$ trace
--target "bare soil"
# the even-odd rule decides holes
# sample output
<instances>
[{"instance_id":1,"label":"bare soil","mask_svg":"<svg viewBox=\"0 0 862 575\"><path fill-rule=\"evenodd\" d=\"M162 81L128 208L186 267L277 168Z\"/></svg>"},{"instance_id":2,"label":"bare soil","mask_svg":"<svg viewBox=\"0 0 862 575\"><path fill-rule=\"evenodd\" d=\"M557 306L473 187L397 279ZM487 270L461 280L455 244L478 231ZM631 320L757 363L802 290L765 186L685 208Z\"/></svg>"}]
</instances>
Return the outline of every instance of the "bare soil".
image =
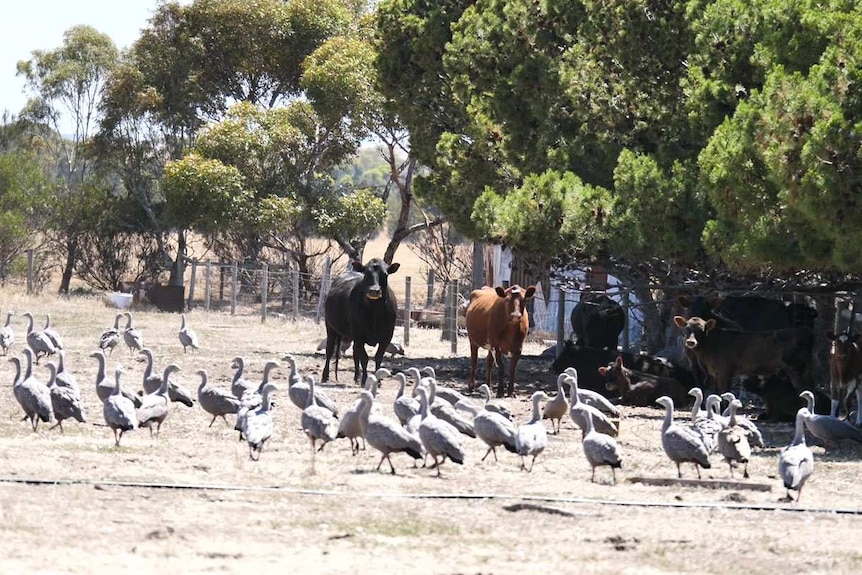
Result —
<instances>
[{"instance_id":1,"label":"bare soil","mask_svg":"<svg viewBox=\"0 0 862 575\"><path fill-rule=\"evenodd\" d=\"M862 527L856 515L821 511L825 509L860 510L860 447L851 445L829 454L815 446L816 470L798 503L779 502L785 493L777 474L778 451L793 434L789 424L763 425L767 448L756 453L750 465L751 482L770 485L771 491L648 486L627 481L630 477L675 477L676 470L660 449L661 412L657 409L625 409L619 441L625 465L614 486L608 469L600 469L594 485L574 427L566 418L560 436L553 436L530 474L519 470L519 459L501 449L498 461L480 461L485 449L478 440L465 439L467 457L463 466L444 463L440 480L433 470L416 468L405 455L393 455L398 475L375 471L379 457L371 449L352 457L347 440L339 440L318 453L313 474L308 441L299 428L300 411L287 400L284 368L273 374L285 384L276 398L276 432L257 463L249 460L247 446L221 420L208 428L210 417L199 408L174 405L158 439L141 429L128 434L116 449L94 389L96 362L89 357L103 329L112 324L115 311L96 298L31 297L0 290L1 309L14 308L18 341L11 353L20 356L27 324L19 314L33 310L40 325L48 311L66 343L67 365L80 383L89 423L67 422L65 436L44 426L32 433L12 395L12 364L0 364L0 573L140 573L143 569L174 573L246 573L264 570L289 573L496 573L557 571L575 573L838 573L854 571L862 555L857 543ZM325 330L312 322L261 321L254 311L242 315L193 311L187 317L203 344L198 354L184 354L178 340L179 316L136 308L133 319L155 354L157 370L173 360L183 367L178 380L192 391L198 386L196 369L207 368L212 385L229 388L232 356L245 356L251 378L259 378L264 361L294 354L303 373L321 374L325 358L314 351ZM443 385L464 390L468 373L468 343L461 339L456 357L436 330L412 330L406 357L383 362L393 369L433 364ZM554 377L538 343L529 345L520 366L516 397L507 400L521 422L529 417L528 395L537 388L553 393ZM324 387L344 410L356 397L351 358L341 361L340 381ZM121 361L126 385L139 389L144 366L119 346L107 363L110 373ZM388 379L378 395L385 412L390 413L397 386ZM729 479L728 467L715 455L704 478ZM199 487L179 489L127 485L137 482ZM48 371L40 364L35 371L43 379ZM50 484L26 484L27 478ZM689 466L684 476L696 477Z\"/></svg>"}]
</instances>

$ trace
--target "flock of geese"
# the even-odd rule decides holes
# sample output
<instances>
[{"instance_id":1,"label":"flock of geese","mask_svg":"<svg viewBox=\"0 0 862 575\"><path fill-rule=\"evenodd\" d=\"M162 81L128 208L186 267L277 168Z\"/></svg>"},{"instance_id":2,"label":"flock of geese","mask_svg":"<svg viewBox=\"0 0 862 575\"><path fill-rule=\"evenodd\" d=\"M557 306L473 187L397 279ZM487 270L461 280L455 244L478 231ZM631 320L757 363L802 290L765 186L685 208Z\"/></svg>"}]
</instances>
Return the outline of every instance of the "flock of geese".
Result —
<instances>
[{"instance_id":1,"label":"flock of geese","mask_svg":"<svg viewBox=\"0 0 862 575\"><path fill-rule=\"evenodd\" d=\"M565 415L581 430L583 453L591 469L591 481L595 481L596 468L609 466L614 484L617 470L622 467L622 456L617 441L619 408L599 393L579 388L577 371L570 367L558 377L554 397L540 390L531 395L532 410L529 419L517 425L510 409L501 400L492 400L487 384L477 388L485 400L477 402L454 390L438 385L433 367L409 367L397 373L382 368L369 375L366 384L351 405L342 410L316 384L314 375L301 376L294 356L287 354L281 358L289 370L287 389L289 399L301 412L301 428L309 441L313 471L317 452L334 440L348 438L353 455L368 446L380 453L378 472L386 461L392 474L396 474L391 454L405 453L415 461L431 459L438 476L445 461L464 464L466 440L477 439L487 447L482 462L500 447L520 457L520 469L529 472L548 445L548 431L543 420L550 420L551 434L558 434ZM195 398L170 376L181 370L177 363L169 363L161 374L153 372L154 356L133 324L130 312L116 314L113 327L102 332L98 350L89 355L97 361L96 392L102 403L104 423L113 431L116 446L120 445L124 433L139 428L149 428L151 436L157 437L174 401L192 407L195 401L215 420L235 414L234 428L248 445L250 459L257 461L274 431L273 398L280 386L271 380L272 370L282 365L274 359L265 363L261 382L245 379L246 361L237 355L230 366L235 370L229 391L210 386L206 369L197 370L200 381ZM704 396L699 387L688 392L694 399L690 421L675 421L673 400L665 395L656 402L666 410L661 430L661 446L682 479L681 464L692 463L701 478L700 468L709 469L711 455L718 453L728 465L732 479L735 466L742 466L745 479L752 450L765 447L762 436L755 423L737 412L743 404L730 393ZM28 325L23 358L11 357L15 370L13 393L35 432L40 422L52 422L63 431L63 420L85 421L78 383L65 366L63 343L47 316L44 330L35 330L33 314L24 312ZM806 481L813 473L814 457L806 442L805 428L829 448L847 438L862 443L862 432L850 423L827 415L814 414L814 395L807 391L799 395L808 403L797 411L793 441L780 451L778 468L790 501L790 491L797 491L797 500ZM120 342L146 359L142 391L132 394L122 383L123 367L117 366L112 380L106 376L106 358ZM392 377L398 382L398 392L390 409L384 410L376 395L380 380ZM178 338L185 352L199 350L199 339L182 314ZM15 341L10 311L0 333L0 344L5 354ZM57 363L48 363L48 382L42 382L33 375L33 365L42 358L57 356ZM727 401L727 408L721 412L722 401Z\"/></svg>"}]
</instances>

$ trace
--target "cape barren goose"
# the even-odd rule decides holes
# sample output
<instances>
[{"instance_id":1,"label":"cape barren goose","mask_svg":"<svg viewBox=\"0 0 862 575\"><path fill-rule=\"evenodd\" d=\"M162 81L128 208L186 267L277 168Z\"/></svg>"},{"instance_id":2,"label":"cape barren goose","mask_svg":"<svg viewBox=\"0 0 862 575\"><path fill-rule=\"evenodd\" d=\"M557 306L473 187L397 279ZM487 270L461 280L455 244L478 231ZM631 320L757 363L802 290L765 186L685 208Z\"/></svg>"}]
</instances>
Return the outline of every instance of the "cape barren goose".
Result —
<instances>
[{"instance_id":1,"label":"cape barren goose","mask_svg":"<svg viewBox=\"0 0 862 575\"><path fill-rule=\"evenodd\" d=\"M342 415L338 423L337 439L348 438L350 442L352 455L357 455L360 450L360 438L362 441L362 449L365 450L365 431L364 427L366 419L363 419L362 415L363 405L361 391L360 396ZM368 391L371 395L371 405L367 408L371 411L380 412L379 406L375 402L378 380L373 374L368 374L363 391Z\"/></svg>"},{"instance_id":2,"label":"cape barren goose","mask_svg":"<svg viewBox=\"0 0 862 575\"><path fill-rule=\"evenodd\" d=\"M421 420L418 431L420 439L426 451L435 460L433 465L437 470L437 477L441 476L440 468L447 458L457 464L462 465L464 460L464 452L462 446L462 434L450 424L434 415L430 410L428 392L424 387L418 387Z\"/></svg>"},{"instance_id":3,"label":"cape barren goose","mask_svg":"<svg viewBox=\"0 0 862 575\"><path fill-rule=\"evenodd\" d=\"M34 355L34 359L37 363L40 358L48 355L52 355L56 353L56 348L50 338L43 332L34 330L34 320L31 312L27 311L22 315L28 318L28 325L26 339L28 344Z\"/></svg>"},{"instance_id":4,"label":"cape barren goose","mask_svg":"<svg viewBox=\"0 0 862 575\"><path fill-rule=\"evenodd\" d=\"M597 408L582 401L577 384L577 375L566 377L566 383L570 384L569 413L570 419L582 430L582 434L586 433L587 424L586 419L586 411L591 414L595 428L601 433L616 436L618 432L616 425L612 422L606 414Z\"/></svg>"},{"instance_id":5,"label":"cape barren goose","mask_svg":"<svg viewBox=\"0 0 862 575\"><path fill-rule=\"evenodd\" d=\"M46 314L46 321L43 333L50 339L56 350L64 349L64 347L61 336L59 334L51 325L51 318L50 314Z\"/></svg>"},{"instance_id":6,"label":"cape barren goose","mask_svg":"<svg viewBox=\"0 0 862 575\"><path fill-rule=\"evenodd\" d=\"M812 435L824 442L826 450L831 449L837 445L843 440L850 440L862 443L862 431L854 426L851 422L827 415L814 414L815 397L811 391L805 390L799 396L807 401L807 412L804 416L804 424Z\"/></svg>"},{"instance_id":7,"label":"cape barren goose","mask_svg":"<svg viewBox=\"0 0 862 575\"><path fill-rule=\"evenodd\" d=\"M737 414L737 421L739 425L749 431L749 442L752 447L763 448L764 446L762 435L759 429L753 421L741 414ZM732 392L726 392L721 395L721 399L725 400L729 402L727 411L724 415L729 416L730 408L730 404L736 398Z\"/></svg>"},{"instance_id":8,"label":"cape barren goose","mask_svg":"<svg viewBox=\"0 0 862 575\"><path fill-rule=\"evenodd\" d=\"M410 419L418 414L420 410L420 405L418 400L405 394L407 382L406 376L403 372L399 372L394 376L400 385L393 404L393 409L396 416L402 425L405 425Z\"/></svg>"},{"instance_id":9,"label":"cape barren goose","mask_svg":"<svg viewBox=\"0 0 862 575\"><path fill-rule=\"evenodd\" d=\"M789 445L782 449L779 459L779 473L787 491L785 500L792 501L790 491L794 489L797 493L796 502L800 500L802 487L814 471L814 458L813 454L806 444L804 432L804 421L810 410L804 407L798 410L795 420L795 436Z\"/></svg>"},{"instance_id":10,"label":"cape barren goose","mask_svg":"<svg viewBox=\"0 0 862 575\"><path fill-rule=\"evenodd\" d=\"M0 328L0 348L2 348L4 357L7 353L9 348L14 344L15 338L15 334L11 324L11 319L14 313L11 309L7 313L7 317L5 325Z\"/></svg>"},{"instance_id":11,"label":"cape barren goose","mask_svg":"<svg viewBox=\"0 0 862 575\"><path fill-rule=\"evenodd\" d=\"M560 423L562 418L569 410L569 402L562 383L569 377L567 373L562 373L557 378L556 384L557 390L556 395L545 404L542 414L542 419L550 419L552 424L552 434L557 435L560 430Z\"/></svg>"},{"instance_id":12,"label":"cape barren goose","mask_svg":"<svg viewBox=\"0 0 862 575\"><path fill-rule=\"evenodd\" d=\"M134 403L129 399L123 395L123 391L121 387L121 381L122 367L118 364L115 371L115 383L114 392L103 402L103 416L107 425L114 432L115 440L115 446L119 447L122 436L124 432L134 430L137 425L137 418Z\"/></svg>"},{"instance_id":13,"label":"cape barren goose","mask_svg":"<svg viewBox=\"0 0 862 575\"><path fill-rule=\"evenodd\" d=\"M104 353L100 350L90 353L90 357L97 359L97 369L95 386L97 395L100 401L104 403L115 391L116 385L114 381L109 380L106 376L106 359ZM141 397L132 393L128 390L122 389L121 394L131 401L136 408L140 405Z\"/></svg>"},{"instance_id":14,"label":"cape barren goose","mask_svg":"<svg viewBox=\"0 0 862 575\"><path fill-rule=\"evenodd\" d=\"M176 364L172 363L165 367L162 383L158 390L144 396L141 401L141 405L137 410L138 427L145 427L149 428L151 437L153 436L153 425L156 426L155 436L158 437L161 426L165 420L169 412L169 407L170 399L168 393L168 382L171 374L180 371L180 367Z\"/></svg>"},{"instance_id":15,"label":"cape barren goose","mask_svg":"<svg viewBox=\"0 0 862 575\"><path fill-rule=\"evenodd\" d=\"M532 412L531 419L526 423L519 426L516 437L516 448L518 453L521 457L521 464L520 469L531 472L536 459L544 450L547 444L547 432L541 417L540 406L541 401L549 399L547 395L544 391L538 391L533 393L531 397L532 405ZM532 457L529 469L527 469L525 461L527 457Z\"/></svg>"},{"instance_id":16,"label":"cape barren goose","mask_svg":"<svg viewBox=\"0 0 862 575\"><path fill-rule=\"evenodd\" d=\"M391 474L395 475L395 469L390 457L391 453L402 452L406 453L415 460L421 459L423 455L423 449L419 437L410 433L394 420L379 413L374 413L372 409L373 397L370 391L364 389L360 394L360 416L365 433L365 439L370 446L381 453L381 458L376 469L378 472L384 460L389 462Z\"/></svg>"},{"instance_id":17,"label":"cape barren goose","mask_svg":"<svg viewBox=\"0 0 862 575\"><path fill-rule=\"evenodd\" d=\"M122 333L124 342L129 349L131 356L135 352L143 349L143 337L141 332L133 326L132 316L130 312L125 312L123 314L126 318L126 324Z\"/></svg>"},{"instance_id":18,"label":"cape barren goose","mask_svg":"<svg viewBox=\"0 0 862 575\"><path fill-rule=\"evenodd\" d=\"M200 369L195 372L201 379L197 392L198 402L203 409L213 417L208 427L212 426L216 418L220 417L228 424L225 414L236 414L240 406L240 400L228 393L209 386L207 373L205 369Z\"/></svg>"},{"instance_id":19,"label":"cape barren goose","mask_svg":"<svg viewBox=\"0 0 862 575\"><path fill-rule=\"evenodd\" d=\"M261 404L247 413L243 420L243 432L249 447L249 455L251 460L258 461L266 440L270 439L274 431L274 421L271 414L272 401L271 394L279 389L275 383L269 382L262 386L261 392Z\"/></svg>"},{"instance_id":20,"label":"cape barren goose","mask_svg":"<svg viewBox=\"0 0 862 575\"><path fill-rule=\"evenodd\" d=\"M700 468L709 469L711 465L708 457L708 451L698 433L690 427L673 423L673 411L674 407L672 399L666 395L657 399L656 403L666 408L661 437L663 448L666 454L676 465L679 478L682 478L681 463L689 462L694 464L698 474L698 478L701 478Z\"/></svg>"},{"instance_id":21,"label":"cape barren goose","mask_svg":"<svg viewBox=\"0 0 862 575\"><path fill-rule=\"evenodd\" d=\"M24 374L19 377L20 369L16 372L16 379L13 389L14 396L24 410L26 418L30 421L33 431L37 430L39 421L47 423L52 421L54 417L50 394L50 391L45 384L37 380L33 375L33 351L26 347L23 351L25 358ZM19 359L12 358L17 367L21 364Z\"/></svg>"},{"instance_id":22,"label":"cape barren goose","mask_svg":"<svg viewBox=\"0 0 862 575\"><path fill-rule=\"evenodd\" d=\"M595 428L592 419L592 414L587 411L587 433L584 435L582 445L586 458L592 469L591 478L591 482L595 482L595 468L601 466L610 466L612 473L613 483L616 484L615 470L621 467L622 461L618 449L617 441L609 435L598 432Z\"/></svg>"},{"instance_id":23,"label":"cape barren goose","mask_svg":"<svg viewBox=\"0 0 862 575\"><path fill-rule=\"evenodd\" d=\"M730 425L720 431L717 437L717 444L718 450L728 464L730 469L731 478L733 478L733 468L735 461L744 464L744 471L743 478L749 478L747 467L751 454L751 447L748 440L749 435L749 431L738 424L737 410L743 406L738 399L731 400L730 411Z\"/></svg>"},{"instance_id":24,"label":"cape barren goose","mask_svg":"<svg viewBox=\"0 0 862 575\"><path fill-rule=\"evenodd\" d=\"M265 386L269 383L271 370L279 366L278 362L274 360L269 360L264 365L262 382L259 385L257 389L249 389L240 397L240 406L238 410L234 429L239 431L239 438L241 441L244 437L245 420L248 414L262 405L263 396L262 393Z\"/></svg>"},{"instance_id":25,"label":"cape barren goose","mask_svg":"<svg viewBox=\"0 0 862 575\"><path fill-rule=\"evenodd\" d=\"M80 388L74 375L68 370L66 368L65 358L66 354L64 350L59 349L57 353L58 358L58 362L56 366L56 372L55 381L58 386L62 387L66 387L73 390L76 396L80 398Z\"/></svg>"},{"instance_id":26,"label":"cape barren goose","mask_svg":"<svg viewBox=\"0 0 862 575\"><path fill-rule=\"evenodd\" d=\"M290 371L288 395L292 403L300 409L304 410L309 404L309 394L311 387L298 372L295 357L288 354L282 358L288 365ZM330 411L336 419L339 415L336 403L327 395L322 390L315 388L314 392L316 404L321 407Z\"/></svg>"},{"instance_id":27,"label":"cape barren goose","mask_svg":"<svg viewBox=\"0 0 862 575\"><path fill-rule=\"evenodd\" d=\"M511 453L518 453L517 439L518 431L512 421L499 413L490 411L486 407L477 411L474 416L473 425L476 436L489 446L481 461L484 461L490 453L494 453L494 460L497 461L496 446L502 446ZM487 389L487 384L483 384Z\"/></svg>"},{"instance_id":28,"label":"cape barren goose","mask_svg":"<svg viewBox=\"0 0 862 575\"><path fill-rule=\"evenodd\" d=\"M120 320L125 316L121 313L115 314L115 319L113 327L104 330L100 337L99 346L101 350L109 355L111 355L114 348L121 341L121 331L119 325Z\"/></svg>"},{"instance_id":29,"label":"cape barren goose","mask_svg":"<svg viewBox=\"0 0 862 575\"><path fill-rule=\"evenodd\" d=\"M314 376L308 376L309 389L308 398L308 404L301 414L301 426L310 441L312 456L312 471L314 473L316 452L323 449L325 445L335 439L338 431L338 421L330 410L317 404L315 393L315 383ZM319 448L315 448L318 440L322 442Z\"/></svg>"},{"instance_id":30,"label":"cape barren goose","mask_svg":"<svg viewBox=\"0 0 862 575\"><path fill-rule=\"evenodd\" d=\"M245 362L244 357L238 356L233 358L233 359L230 367L236 370L231 383L231 392L237 399L241 399L248 390L256 391L258 386L257 386L246 380L244 376Z\"/></svg>"},{"instance_id":31,"label":"cape barren goose","mask_svg":"<svg viewBox=\"0 0 862 575\"><path fill-rule=\"evenodd\" d=\"M484 402L484 408L488 411L498 413L510 420L513 420L514 416L510 408L501 400L491 398L491 391L489 387L485 382L476 389L482 395Z\"/></svg>"},{"instance_id":32,"label":"cape barren goose","mask_svg":"<svg viewBox=\"0 0 862 575\"><path fill-rule=\"evenodd\" d=\"M182 313L181 316L181 326L178 334L179 340L184 350L184 354L190 347L193 352L199 350L199 342L198 337L195 331L187 326L186 314Z\"/></svg>"},{"instance_id":33,"label":"cape barren goose","mask_svg":"<svg viewBox=\"0 0 862 575\"><path fill-rule=\"evenodd\" d=\"M49 371L48 383L47 383L50 393L52 408L56 422L51 428L59 427L62 434L64 433L62 422L67 419L74 419L81 423L86 423L80 397L74 389L66 386L62 386L57 383L57 368L52 362L46 365Z\"/></svg>"},{"instance_id":34,"label":"cape barren goose","mask_svg":"<svg viewBox=\"0 0 862 575\"><path fill-rule=\"evenodd\" d=\"M143 377L143 387L145 394L154 394L162 385L162 375L155 373L153 367L154 363L152 350L148 348L143 348L139 353L145 356L147 362ZM181 403L189 407L194 406L194 399L189 391L180 384L173 380L168 380L168 398L173 402Z\"/></svg>"},{"instance_id":35,"label":"cape barren goose","mask_svg":"<svg viewBox=\"0 0 862 575\"><path fill-rule=\"evenodd\" d=\"M617 418L621 416L621 412L617 406L612 403L600 393L586 389L579 389L578 394L580 401L595 408L600 411L606 414ZM571 377L577 378L577 370L573 367L567 367L564 372ZM598 422L594 418L594 423Z\"/></svg>"}]
</instances>

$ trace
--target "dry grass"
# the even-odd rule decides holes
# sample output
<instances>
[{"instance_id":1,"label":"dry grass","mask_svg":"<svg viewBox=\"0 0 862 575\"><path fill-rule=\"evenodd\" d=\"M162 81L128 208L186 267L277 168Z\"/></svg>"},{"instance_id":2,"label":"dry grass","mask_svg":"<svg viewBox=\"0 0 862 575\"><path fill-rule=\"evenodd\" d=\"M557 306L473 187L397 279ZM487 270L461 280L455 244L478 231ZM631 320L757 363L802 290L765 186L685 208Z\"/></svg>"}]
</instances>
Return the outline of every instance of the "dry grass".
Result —
<instances>
[{"instance_id":1,"label":"dry grass","mask_svg":"<svg viewBox=\"0 0 862 575\"><path fill-rule=\"evenodd\" d=\"M19 355L26 327L19 314L31 309L42 322L47 311L66 341L68 365L82 386L89 425L69 423L64 437L56 430L31 433L12 397L10 363L0 364L0 477L131 481L284 487L282 491L170 490L94 485L31 486L0 482L3 536L0 540L0 572L118 573L161 568L167 572L327 572L483 573L558 570L583 573L749 572L755 574L793 570L809 573L849 572L860 560L853 541L860 528L853 516L808 512L613 506L596 503L534 502L542 508L567 512L563 515L533 509L505 510L525 495L601 500L711 504L738 502L778 507L784 492L776 476L777 447L756 454L750 466L753 481L769 483L774 490L764 493L675 487L659 488L624 482L626 476L671 476L676 472L659 447L660 412L653 409L630 409L620 425L624 468L619 485L609 485L609 471L599 470L599 484L592 484L576 433L567 419L530 474L519 471L516 457L501 451L499 462L479 462L484 450L478 441L466 440L466 465L444 464L442 480L426 469L413 469L406 456L393 456L398 476L373 472L378 459L370 450L352 458L347 441L338 441L317 455L317 474L310 474L309 446L299 427L299 413L283 391L276 397L276 433L257 463L249 461L247 447L220 421L208 429L209 416L196 407L173 406L160 439L150 439L147 430L127 434L120 449L114 448L111 431L101 425L101 408L93 389L95 361L87 357L116 313L96 298L56 299L0 290L1 304L16 311ZM183 355L177 337L179 316L135 309L134 318L161 369L169 360L181 364L180 381L193 390L197 385L195 369L207 368L212 385L229 386L231 357L245 355L253 379L259 377L264 361L292 352L304 373L321 374L324 358L314 352L324 328L311 322L261 321L252 313L235 316L193 310L187 317L203 343L200 353ZM858 507L859 447L827 455L816 447L817 471L803 494L802 506L849 508ZM413 330L406 358L385 361L386 366L434 365L443 384L462 389L467 375L467 344L461 339L457 358L435 330ZM509 401L521 421L527 416L529 391L553 387L547 361L538 358L541 347L531 343L519 371L518 397ZM350 359L342 363L341 384L327 384L326 391L343 407L355 398ZM108 369L122 361L127 385L139 385L144 366L118 347ZM510 498L442 499L394 498L410 494L501 494ZM790 437L790 427L778 425L763 429L770 445L783 446ZM392 382L385 382L379 397L386 411L396 395ZM727 468L714 456L710 477L727 478ZM326 492L315 496L299 490Z\"/></svg>"}]
</instances>

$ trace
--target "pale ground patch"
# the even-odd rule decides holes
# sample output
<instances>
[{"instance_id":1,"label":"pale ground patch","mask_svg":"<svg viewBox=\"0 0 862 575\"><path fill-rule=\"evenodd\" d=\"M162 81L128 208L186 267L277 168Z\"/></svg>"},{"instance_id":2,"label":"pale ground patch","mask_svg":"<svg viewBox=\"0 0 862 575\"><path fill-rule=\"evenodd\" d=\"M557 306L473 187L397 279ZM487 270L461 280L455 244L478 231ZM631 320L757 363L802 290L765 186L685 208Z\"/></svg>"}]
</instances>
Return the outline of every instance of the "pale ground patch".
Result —
<instances>
[{"instance_id":1,"label":"pale ground patch","mask_svg":"<svg viewBox=\"0 0 862 575\"><path fill-rule=\"evenodd\" d=\"M67 423L65 437L58 430L31 432L12 396L12 365L0 361L0 477L84 481L78 485L28 485L0 482L0 573L139 573L144 569L172 573L246 573L259 571L293 573L496 573L558 571L565 573L838 573L855 571L861 557L856 542L862 530L856 516L779 508L860 508L860 447L849 447L828 456L815 447L816 470L798 505L777 502L785 494L777 475L778 449L790 440L789 425L763 426L770 447L756 454L750 466L752 480L773 486L769 492L650 487L624 481L631 476L673 477L676 470L660 450L658 409L626 409L619 440L625 464L614 487L607 469L597 471L599 483L593 484L576 433L567 418L530 474L519 471L517 458L501 449L498 462L479 462L485 448L477 440L465 439L467 455L464 466L445 463L441 480L430 469L414 469L406 455L392 456L399 475L374 472L378 458L370 449L352 458L347 441L339 440L317 455L316 474L310 474L309 444L299 428L299 410L288 401L284 368L273 374L283 389L276 397L276 432L257 463L249 461L247 447L221 420L208 429L209 416L200 409L174 404L158 440L143 429L130 433L116 449L93 388L96 362L88 357L115 314L97 298L28 297L10 290L0 290L0 310L14 309L18 341L11 353L20 355L26 326L19 314L33 310L40 328L48 311L66 342L68 366L81 384L89 424ZM260 323L258 316L192 311L187 318L202 340L199 354L184 354L177 338L179 316L136 308L133 319L155 354L157 370L174 360L183 368L178 379L191 391L197 387L196 369L207 368L212 384L227 388L232 374L231 357L245 356L251 379L259 379L264 362L293 352L303 373L321 374L324 358L314 351L325 329L309 321ZM455 358L437 330L413 330L406 358L385 359L385 367L435 365L442 384L462 390L466 385L468 345L462 338ZM528 417L528 394L535 389L552 390L553 379L539 344L529 344L519 370L517 398L507 400L521 422ZM345 409L356 398L351 358L342 361L340 383L326 383L325 390ZM275 490L160 489L99 484L113 480L282 489ZM110 373L122 361L127 386L139 387L144 366L120 345L107 363ZM598 501L718 505L751 504L775 509L680 508L608 505ZM388 414L397 388L388 379L378 395ZM706 477L728 478L728 468L715 455ZM589 501L523 501L524 496L575 498ZM470 499L406 497L410 495L470 495ZM44 379L47 370L39 364L35 374ZM535 507L510 507L524 502Z\"/></svg>"}]
</instances>

